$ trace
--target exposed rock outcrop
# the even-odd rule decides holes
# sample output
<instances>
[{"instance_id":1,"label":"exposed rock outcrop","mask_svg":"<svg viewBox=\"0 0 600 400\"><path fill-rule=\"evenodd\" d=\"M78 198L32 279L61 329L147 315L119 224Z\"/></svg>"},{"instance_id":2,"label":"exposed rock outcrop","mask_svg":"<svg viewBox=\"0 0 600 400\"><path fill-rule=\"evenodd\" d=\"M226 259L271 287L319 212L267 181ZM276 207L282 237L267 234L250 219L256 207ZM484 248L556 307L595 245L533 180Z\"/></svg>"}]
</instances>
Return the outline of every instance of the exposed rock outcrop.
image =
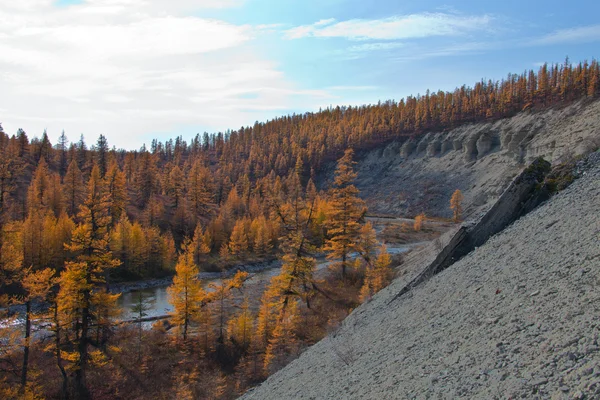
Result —
<instances>
[{"instance_id":1,"label":"exposed rock outcrop","mask_svg":"<svg viewBox=\"0 0 600 400\"><path fill-rule=\"evenodd\" d=\"M362 153L357 155L358 187L362 192L372 213L403 215L415 215L423 211L429 215L450 216L449 200L453 191L459 189L464 193L467 215L475 215L493 203L522 168L539 156L555 164L571 156L583 154L600 147L600 101L576 103L568 106L535 113L528 111L513 117L491 122L467 124L446 132L432 132L400 142L390 144L387 148Z\"/></svg>"},{"instance_id":2,"label":"exposed rock outcrop","mask_svg":"<svg viewBox=\"0 0 600 400\"><path fill-rule=\"evenodd\" d=\"M504 192L490 210L477 220L471 221L463 225L442 249L434 261L425 268L416 278L403 288L393 299L394 300L407 293L411 290L445 269L478 247L484 244L490 237L506 228L509 224L536 208L541 203L549 198L549 193L541 185L551 169L550 163L540 158L537 159L516 178Z\"/></svg>"},{"instance_id":3,"label":"exposed rock outcrop","mask_svg":"<svg viewBox=\"0 0 600 400\"><path fill-rule=\"evenodd\" d=\"M441 142L439 138L435 136L429 143L427 149L427 156L430 157L434 157L439 155L441 151Z\"/></svg>"},{"instance_id":4,"label":"exposed rock outcrop","mask_svg":"<svg viewBox=\"0 0 600 400\"><path fill-rule=\"evenodd\" d=\"M412 155L416 148L416 141L411 138L404 142L404 143L401 148L400 155L403 158L407 158Z\"/></svg>"}]
</instances>

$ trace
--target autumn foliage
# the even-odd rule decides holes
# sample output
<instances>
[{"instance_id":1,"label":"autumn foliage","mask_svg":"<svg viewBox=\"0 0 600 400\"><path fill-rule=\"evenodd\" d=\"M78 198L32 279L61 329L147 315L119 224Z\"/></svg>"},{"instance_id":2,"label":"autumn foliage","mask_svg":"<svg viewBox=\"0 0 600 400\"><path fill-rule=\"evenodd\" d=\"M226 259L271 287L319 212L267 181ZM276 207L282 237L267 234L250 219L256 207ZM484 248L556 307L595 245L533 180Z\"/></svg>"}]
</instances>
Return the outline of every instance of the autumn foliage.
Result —
<instances>
[{"instance_id":1,"label":"autumn foliage","mask_svg":"<svg viewBox=\"0 0 600 400\"><path fill-rule=\"evenodd\" d=\"M462 203L464 199L464 197L461 191L457 189L453 194L450 200L450 207L453 212L453 216L454 222L458 223L460 219L462 214L463 209L462 208Z\"/></svg>"},{"instance_id":2,"label":"autumn foliage","mask_svg":"<svg viewBox=\"0 0 600 400\"><path fill-rule=\"evenodd\" d=\"M366 106L330 108L314 113L286 116L224 133L198 135L187 142L181 137L131 151L112 149L103 134L90 148L82 137L71 143L64 132L53 146L46 133L32 139L21 129L12 136L0 129L0 306L22 305L24 330L0 329L0 398L62 397L67 398L144 397L149 386L163 397L204 398L233 397L284 365L302 349L320 339L335 321L386 286L392 278L392 259L365 218L366 208L355 185L354 154L396 140L417 136L428 130L444 131L462 123L503 118L524 110L535 110L600 95L600 67L597 61L572 64L567 60L562 65L543 65L539 70L509 75L501 81L483 81L448 92L439 91ZM174 311L154 329L141 332L119 324L118 295L109 291L112 282L174 276L169 292ZM263 292L250 297L243 290L249 274L225 272L236 265L279 259L282 267ZM223 271L222 280L207 287L197 276L202 271ZM457 190L450 201L455 221L461 220L463 195ZM333 268L330 272L317 271L317 256L325 252ZM36 342L32 326L43 322L48 340ZM332 184L324 183L324 173L338 160ZM423 214L415 219L414 230L422 229Z\"/></svg>"}]
</instances>

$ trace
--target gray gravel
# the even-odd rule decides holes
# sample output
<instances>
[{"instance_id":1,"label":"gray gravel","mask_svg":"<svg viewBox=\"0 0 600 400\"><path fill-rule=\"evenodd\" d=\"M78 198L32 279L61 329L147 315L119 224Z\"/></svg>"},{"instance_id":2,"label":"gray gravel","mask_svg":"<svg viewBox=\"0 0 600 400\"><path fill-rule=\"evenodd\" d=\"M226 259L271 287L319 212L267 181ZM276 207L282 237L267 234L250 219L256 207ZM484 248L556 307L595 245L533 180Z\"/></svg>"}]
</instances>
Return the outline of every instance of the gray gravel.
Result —
<instances>
[{"instance_id":1,"label":"gray gravel","mask_svg":"<svg viewBox=\"0 0 600 400\"><path fill-rule=\"evenodd\" d=\"M339 330L303 353L301 357L244 397L248 399L430 399L480 398L485 399L527 398L556 399L600 399L600 171L598 155L573 185L530 214L522 218L454 265L399 299L388 303L402 287L432 256L434 246L413 255L407 266L407 271L368 303L357 308L343 323Z\"/></svg>"}]
</instances>

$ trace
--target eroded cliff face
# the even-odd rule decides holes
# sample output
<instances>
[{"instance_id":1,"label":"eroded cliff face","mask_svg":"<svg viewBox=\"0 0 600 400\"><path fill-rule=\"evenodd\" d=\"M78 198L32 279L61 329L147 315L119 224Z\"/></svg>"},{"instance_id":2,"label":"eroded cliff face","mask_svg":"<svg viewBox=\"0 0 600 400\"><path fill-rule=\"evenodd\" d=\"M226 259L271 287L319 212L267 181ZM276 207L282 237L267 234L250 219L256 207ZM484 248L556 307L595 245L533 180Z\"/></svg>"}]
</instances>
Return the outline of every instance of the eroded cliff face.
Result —
<instances>
[{"instance_id":1,"label":"eroded cliff face","mask_svg":"<svg viewBox=\"0 0 600 400\"><path fill-rule=\"evenodd\" d=\"M518 172L528 163L540 156L555 164L571 157L587 153L600 147L600 101L590 102L580 102L564 107L538 112L524 112L516 116L493 122L468 124L446 132L432 132L400 142L395 142L381 148L357 155L358 186L367 201L371 214L414 215L424 211L429 215L450 217L449 200L453 191L459 188L465 196L466 214L473 214L488 206L496 200Z\"/></svg>"}]
</instances>

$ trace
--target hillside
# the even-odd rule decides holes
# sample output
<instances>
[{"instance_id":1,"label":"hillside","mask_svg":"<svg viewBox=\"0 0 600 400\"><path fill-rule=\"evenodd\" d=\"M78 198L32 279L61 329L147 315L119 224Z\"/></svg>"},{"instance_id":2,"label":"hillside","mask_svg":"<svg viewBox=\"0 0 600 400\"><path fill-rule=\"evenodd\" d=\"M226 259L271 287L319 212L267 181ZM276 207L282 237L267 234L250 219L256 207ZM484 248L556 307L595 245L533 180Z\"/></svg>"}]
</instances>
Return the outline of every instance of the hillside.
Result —
<instances>
[{"instance_id":1,"label":"hillside","mask_svg":"<svg viewBox=\"0 0 600 400\"><path fill-rule=\"evenodd\" d=\"M446 132L433 131L417 138L400 141L362 153L359 161L357 185L367 200L370 212L375 214L414 215L424 211L431 215L449 216L448 202L453 191L459 189L464 193L469 215L495 201L518 171L535 158L541 156L555 164L574 156L583 154L600 147L600 101L590 102L577 102L565 107L557 107L540 112L523 112L515 116L497 121L467 124Z\"/></svg>"},{"instance_id":2,"label":"hillside","mask_svg":"<svg viewBox=\"0 0 600 400\"><path fill-rule=\"evenodd\" d=\"M597 285L600 278L598 266L600 254L600 161L597 153L592 156L593 167L571 186L531 213L519 220L463 259L406 295L392 301L394 296L434 254L433 249L426 249L407 263L406 273L368 302L359 307L346 319L338 330L308 350L298 359L246 395L244 399L433 398L597 398L600 394L600 365Z\"/></svg>"}]
</instances>

